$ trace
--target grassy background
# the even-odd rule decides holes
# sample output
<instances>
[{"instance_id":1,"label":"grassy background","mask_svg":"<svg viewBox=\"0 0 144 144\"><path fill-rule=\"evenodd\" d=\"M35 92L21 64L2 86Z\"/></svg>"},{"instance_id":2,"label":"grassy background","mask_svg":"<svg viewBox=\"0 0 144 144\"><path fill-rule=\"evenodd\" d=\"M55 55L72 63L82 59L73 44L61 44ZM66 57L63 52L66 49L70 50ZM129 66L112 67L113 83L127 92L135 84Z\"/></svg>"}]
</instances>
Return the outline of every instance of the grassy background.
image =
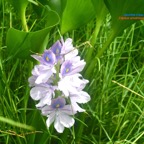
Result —
<instances>
[{"instance_id":1,"label":"grassy background","mask_svg":"<svg viewBox=\"0 0 144 144\"><path fill-rule=\"evenodd\" d=\"M82 57L88 61L85 69L83 72L84 78L88 78L90 82L85 90L91 95L91 102L82 106L86 109L87 113L80 113L75 116L76 122L72 129L65 129L64 134L58 134L51 125L50 130L47 130L45 122L46 118L41 116L40 112L35 107L34 101L30 98L29 93L28 78L31 74L31 70L34 63L28 60L12 59L7 55L6 36L9 27L13 26L18 29L21 29L21 22L12 8L7 2L1 1L0 18L0 144L40 144L67 143L86 144L90 143L95 144L140 144L144 143L144 66L144 22L140 21L125 30L121 36L115 38L104 53L101 58L95 58L95 56L102 47L109 37L109 33L111 29L111 17L108 15L100 29L95 45L92 48L89 41L95 26L95 21L93 20L86 25L76 30L71 31L65 34L64 37L69 37L73 38L74 44L75 46L79 47L79 52ZM58 28L54 28L49 32L48 47L56 41L59 36L58 32ZM35 12L34 15L31 4L27 12L28 25L32 25L37 18ZM95 61L93 69L90 73L87 71L91 62ZM94 48L91 59L88 59L87 55L89 50ZM41 27L38 22L33 24L35 28Z\"/></svg>"}]
</instances>

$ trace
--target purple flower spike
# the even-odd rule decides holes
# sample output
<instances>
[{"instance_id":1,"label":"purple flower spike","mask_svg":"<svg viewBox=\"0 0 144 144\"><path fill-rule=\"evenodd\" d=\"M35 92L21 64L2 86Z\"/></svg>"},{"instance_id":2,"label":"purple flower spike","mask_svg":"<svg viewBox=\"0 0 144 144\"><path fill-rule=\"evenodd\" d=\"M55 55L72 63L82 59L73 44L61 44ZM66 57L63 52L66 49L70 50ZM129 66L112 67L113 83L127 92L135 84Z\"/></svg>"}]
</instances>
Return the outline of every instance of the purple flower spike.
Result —
<instances>
[{"instance_id":1,"label":"purple flower spike","mask_svg":"<svg viewBox=\"0 0 144 144\"><path fill-rule=\"evenodd\" d=\"M69 128L73 126L75 122L73 115L77 113L78 112L82 112L86 111L78 105L80 104L86 103L90 101L90 97L88 93L84 91L83 90L86 85L89 81L83 78L80 72L83 70L86 63L83 59L82 61L79 55L78 57L78 49L75 48L72 43L72 39L68 38L64 41L63 37L61 40L57 40L49 49L45 50L43 54L32 55L33 58L37 60L40 64L34 66L33 70L32 71L32 76L28 79L29 83L30 88L31 86L30 94L31 98L36 101L39 101L36 105L37 108L41 111L44 116L47 116L46 124L48 128L49 128L52 123L54 123L54 128L55 128L57 132L61 133L63 132L65 128Z\"/></svg>"},{"instance_id":2,"label":"purple flower spike","mask_svg":"<svg viewBox=\"0 0 144 144\"><path fill-rule=\"evenodd\" d=\"M60 53L61 55L62 43L61 45L60 41L57 41L56 43L52 45L51 49L52 51L55 55L57 60L59 60L61 58Z\"/></svg>"},{"instance_id":3,"label":"purple flower spike","mask_svg":"<svg viewBox=\"0 0 144 144\"><path fill-rule=\"evenodd\" d=\"M48 64L53 65L55 64L55 59L56 61L55 54L50 50L45 50L44 54L42 55L43 61L44 64Z\"/></svg>"}]
</instances>

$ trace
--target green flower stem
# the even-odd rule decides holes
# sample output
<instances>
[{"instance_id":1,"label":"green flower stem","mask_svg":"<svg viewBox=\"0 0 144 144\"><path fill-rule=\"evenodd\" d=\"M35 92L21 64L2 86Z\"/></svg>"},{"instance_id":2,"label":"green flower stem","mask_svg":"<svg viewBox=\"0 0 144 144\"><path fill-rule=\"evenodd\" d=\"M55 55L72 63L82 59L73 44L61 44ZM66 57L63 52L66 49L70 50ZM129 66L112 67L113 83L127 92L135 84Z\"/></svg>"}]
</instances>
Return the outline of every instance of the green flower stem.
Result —
<instances>
[{"instance_id":1,"label":"green flower stem","mask_svg":"<svg viewBox=\"0 0 144 144\"><path fill-rule=\"evenodd\" d=\"M82 123L79 125L78 126L76 137L76 143L80 143L81 139L82 139L82 135L84 131L84 125ZM86 114L84 113L82 113L79 119L84 122L85 122Z\"/></svg>"},{"instance_id":2,"label":"green flower stem","mask_svg":"<svg viewBox=\"0 0 144 144\"><path fill-rule=\"evenodd\" d=\"M63 133L60 137L60 139L64 142L62 143L67 143L68 139L68 136L70 133L69 129L65 129Z\"/></svg>"},{"instance_id":3,"label":"green flower stem","mask_svg":"<svg viewBox=\"0 0 144 144\"><path fill-rule=\"evenodd\" d=\"M56 70L56 78L54 80L54 85L58 85L59 79L60 81L59 75L60 67L60 63L58 62L59 63L55 66ZM62 95L61 91L56 90L55 93L56 98L57 97L61 95Z\"/></svg>"},{"instance_id":4,"label":"green flower stem","mask_svg":"<svg viewBox=\"0 0 144 144\"><path fill-rule=\"evenodd\" d=\"M22 8L24 9L21 9L20 15L22 23L22 24L24 31L28 32L28 28L26 20L26 18L25 14L26 8Z\"/></svg>"},{"instance_id":5,"label":"green flower stem","mask_svg":"<svg viewBox=\"0 0 144 144\"><path fill-rule=\"evenodd\" d=\"M60 63L58 62L59 63L55 66L56 72L56 78L54 80L54 85L57 85L58 81L60 80L59 75L60 67Z\"/></svg>"},{"instance_id":6,"label":"green flower stem","mask_svg":"<svg viewBox=\"0 0 144 144\"><path fill-rule=\"evenodd\" d=\"M102 19L97 19L96 27L95 28L92 36L90 40L91 45L94 46L96 42L97 37L100 30L100 28L102 24Z\"/></svg>"},{"instance_id":7,"label":"green flower stem","mask_svg":"<svg viewBox=\"0 0 144 144\"><path fill-rule=\"evenodd\" d=\"M59 77L60 67L60 63L59 61L56 67L56 81L57 83L60 79Z\"/></svg>"}]
</instances>

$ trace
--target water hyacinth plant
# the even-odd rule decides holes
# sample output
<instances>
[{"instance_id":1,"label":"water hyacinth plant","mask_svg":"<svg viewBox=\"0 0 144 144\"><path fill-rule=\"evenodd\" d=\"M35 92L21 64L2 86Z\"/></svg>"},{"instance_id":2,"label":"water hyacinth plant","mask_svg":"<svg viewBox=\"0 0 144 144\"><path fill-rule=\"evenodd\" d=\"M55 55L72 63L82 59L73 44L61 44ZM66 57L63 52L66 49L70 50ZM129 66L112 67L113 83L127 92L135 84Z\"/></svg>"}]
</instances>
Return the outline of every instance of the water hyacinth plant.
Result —
<instances>
[{"instance_id":1,"label":"water hyacinth plant","mask_svg":"<svg viewBox=\"0 0 144 144\"><path fill-rule=\"evenodd\" d=\"M42 114L48 117L47 121L46 122L48 129L53 122L54 122L54 126L57 131L57 132L61 133L64 131L64 127L71 128L74 124L74 115L78 112L84 112L85 110L81 108L78 104L86 103L90 101L90 97L88 93L84 91L83 90L86 85L89 81L83 78L81 74L80 73L83 69L85 65L86 64L84 60L80 60L80 56L78 56L78 51L74 46L73 48L72 39L68 38L64 41L63 39L59 40L54 44L49 49L44 51L45 52L41 55L32 55L32 57L38 61L39 61L39 64L35 66L33 70L32 71L32 75L29 79L29 86L31 87L30 94L31 98L36 101L38 101L39 102L35 105L40 111L41 109Z\"/></svg>"},{"instance_id":2,"label":"water hyacinth plant","mask_svg":"<svg viewBox=\"0 0 144 144\"><path fill-rule=\"evenodd\" d=\"M144 144L144 46L144 0L69 0L0 0L0 144Z\"/></svg>"}]
</instances>

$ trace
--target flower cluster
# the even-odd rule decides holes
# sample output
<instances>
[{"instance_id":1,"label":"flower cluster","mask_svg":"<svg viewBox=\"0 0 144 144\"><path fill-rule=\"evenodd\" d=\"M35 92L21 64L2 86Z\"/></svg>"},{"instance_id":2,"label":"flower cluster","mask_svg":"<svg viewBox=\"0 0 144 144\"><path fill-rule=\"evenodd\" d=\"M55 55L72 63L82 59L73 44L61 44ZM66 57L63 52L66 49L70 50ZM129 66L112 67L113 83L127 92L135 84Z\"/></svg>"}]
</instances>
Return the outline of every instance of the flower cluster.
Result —
<instances>
[{"instance_id":1,"label":"flower cluster","mask_svg":"<svg viewBox=\"0 0 144 144\"><path fill-rule=\"evenodd\" d=\"M47 121L46 122L48 129L53 122L54 122L54 126L56 130L60 133L64 132L64 127L69 128L74 125L74 120L73 115L77 113L78 112L82 112L86 111L77 104L86 103L90 100L90 98L89 94L84 91L83 90L86 85L88 82L88 80L84 79L80 73L83 69L85 65L86 64L84 60L80 60L80 56L78 56L78 50L72 46L72 39L69 38L64 41L65 40L59 40L54 44L47 50L46 49L42 55L32 55L32 57L38 61L39 61L39 64L34 66L33 70L32 71L32 75L29 79L29 84L31 88L30 93L31 98L36 101L38 101L39 102L35 105L40 111L41 109L42 114L48 117Z\"/></svg>"}]
</instances>

